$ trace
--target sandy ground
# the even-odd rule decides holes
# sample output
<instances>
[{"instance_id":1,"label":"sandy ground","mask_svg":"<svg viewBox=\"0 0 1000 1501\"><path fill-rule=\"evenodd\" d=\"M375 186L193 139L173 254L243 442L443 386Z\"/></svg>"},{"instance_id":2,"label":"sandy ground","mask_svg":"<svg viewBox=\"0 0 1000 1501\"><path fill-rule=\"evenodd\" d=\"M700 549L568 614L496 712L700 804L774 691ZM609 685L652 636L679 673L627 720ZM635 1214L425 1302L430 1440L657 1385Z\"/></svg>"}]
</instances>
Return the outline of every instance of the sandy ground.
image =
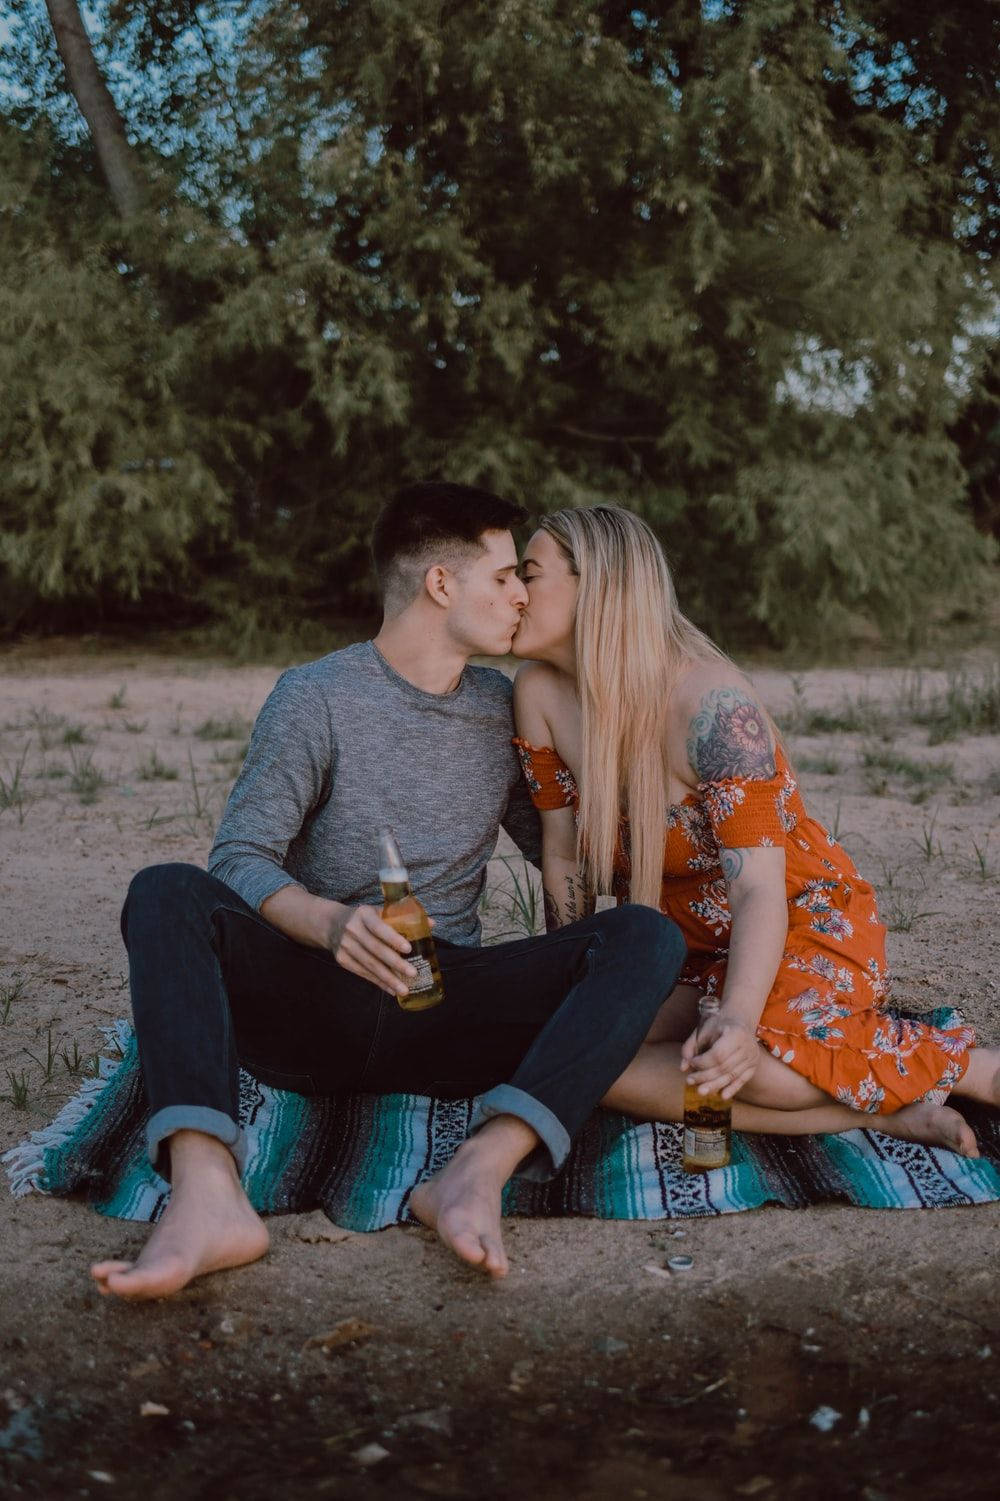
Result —
<instances>
[{"instance_id":1,"label":"sandy ground","mask_svg":"<svg viewBox=\"0 0 1000 1501\"><path fill-rule=\"evenodd\" d=\"M975 1497L996 1494L1000 1301L995 1263L1000 1204L951 1211L879 1213L834 1206L806 1212L772 1210L679 1226L573 1221L510 1222L511 1278L494 1286L455 1266L427 1231L407 1227L365 1237L336 1231L317 1215L272 1220L273 1250L264 1263L197 1283L171 1303L125 1307L91 1292L85 1268L96 1255L135 1253L144 1228L102 1220L78 1204L0 1193L4 1263L0 1286L0 1478L11 1495L236 1498L414 1496L664 1497L695 1501L734 1496ZM0 1152L55 1114L128 999L117 913L131 873L155 860L204 860L253 715L276 677L275 667L229 668L115 652L96 657L10 655L0 665L0 1086ZM897 998L920 1007L956 1001L990 1041L999 1041L1000 737L974 734L933 745L915 719L947 674L833 671L755 674L769 704L786 726L808 803L842 838L883 898ZM327 1353L307 1341L353 1316L375 1327L365 1340ZM502 866L494 862L487 920L493 932L512 925ZM681 1248L695 1258L691 1273L666 1276L648 1270ZM822 1406L839 1414L825 1433L809 1421Z\"/></svg>"}]
</instances>

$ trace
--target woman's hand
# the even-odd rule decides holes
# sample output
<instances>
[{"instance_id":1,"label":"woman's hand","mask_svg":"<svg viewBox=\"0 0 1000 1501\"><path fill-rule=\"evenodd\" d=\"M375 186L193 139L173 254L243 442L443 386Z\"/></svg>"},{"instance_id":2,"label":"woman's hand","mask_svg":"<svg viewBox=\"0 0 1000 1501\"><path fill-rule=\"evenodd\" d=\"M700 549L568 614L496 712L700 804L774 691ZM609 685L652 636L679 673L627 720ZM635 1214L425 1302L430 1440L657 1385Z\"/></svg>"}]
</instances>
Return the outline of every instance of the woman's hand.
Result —
<instances>
[{"instance_id":1,"label":"woman's hand","mask_svg":"<svg viewBox=\"0 0 1000 1501\"><path fill-rule=\"evenodd\" d=\"M688 1082L704 1094L717 1093L727 1100L736 1095L752 1077L758 1065L761 1049L754 1032L746 1023L720 1012L702 1022L683 1044L680 1068L687 1076Z\"/></svg>"}]
</instances>

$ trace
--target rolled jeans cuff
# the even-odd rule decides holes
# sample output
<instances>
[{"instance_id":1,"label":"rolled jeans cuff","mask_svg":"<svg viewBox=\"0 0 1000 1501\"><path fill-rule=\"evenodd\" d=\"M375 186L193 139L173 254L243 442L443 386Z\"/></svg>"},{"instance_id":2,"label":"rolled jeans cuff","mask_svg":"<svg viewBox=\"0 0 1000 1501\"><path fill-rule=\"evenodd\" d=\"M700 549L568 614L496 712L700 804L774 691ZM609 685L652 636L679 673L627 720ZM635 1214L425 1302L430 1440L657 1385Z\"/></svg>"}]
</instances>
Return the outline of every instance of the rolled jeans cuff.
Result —
<instances>
[{"instance_id":1,"label":"rolled jeans cuff","mask_svg":"<svg viewBox=\"0 0 1000 1501\"><path fill-rule=\"evenodd\" d=\"M229 1148L234 1158L241 1178L246 1165L246 1146L243 1132L237 1123L228 1114L206 1106L169 1106L158 1111L150 1118L146 1133L147 1152L153 1168L169 1181L169 1157L164 1144L169 1136L180 1130L193 1130L213 1137Z\"/></svg>"},{"instance_id":2,"label":"rolled jeans cuff","mask_svg":"<svg viewBox=\"0 0 1000 1501\"><path fill-rule=\"evenodd\" d=\"M540 1139L539 1146L524 1159L515 1171L516 1176L532 1181L547 1181L557 1175L566 1161L571 1143L570 1137L560 1120L538 1099L513 1085L500 1084L479 1097L474 1106L469 1128L470 1134L478 1129L489 1119L502 1115L512 1115L522 1120L534 1130Z\"/></svg>"}]
</instances>

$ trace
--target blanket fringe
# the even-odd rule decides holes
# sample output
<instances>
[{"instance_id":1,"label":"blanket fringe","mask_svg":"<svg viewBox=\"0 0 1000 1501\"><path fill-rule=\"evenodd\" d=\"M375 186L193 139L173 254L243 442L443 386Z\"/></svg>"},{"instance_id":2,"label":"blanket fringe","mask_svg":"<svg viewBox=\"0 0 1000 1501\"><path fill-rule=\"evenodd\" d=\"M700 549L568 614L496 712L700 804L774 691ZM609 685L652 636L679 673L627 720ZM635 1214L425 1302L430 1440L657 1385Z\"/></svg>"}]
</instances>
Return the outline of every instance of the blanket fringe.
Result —
<instances>
[{"instance_id":1,"label":"blanket fringe","mask_svg":"<svg viewBox=\"0 0 1000 1501\"><path fill-rule=\"evenodd\" d=\"M43 1176L45 1153L65 1145L117 1072L126 1056L133 1029L127 1020L119 1019L112 1026L100 1028L107 1043L117 1049L118 1057L98 1057L98 1075L85 1081L47 1126L32 1133L0 1157L9 1179L11 1195L21 1198L34 1191L48 1193Z\"/></svg>"}]
</instances>

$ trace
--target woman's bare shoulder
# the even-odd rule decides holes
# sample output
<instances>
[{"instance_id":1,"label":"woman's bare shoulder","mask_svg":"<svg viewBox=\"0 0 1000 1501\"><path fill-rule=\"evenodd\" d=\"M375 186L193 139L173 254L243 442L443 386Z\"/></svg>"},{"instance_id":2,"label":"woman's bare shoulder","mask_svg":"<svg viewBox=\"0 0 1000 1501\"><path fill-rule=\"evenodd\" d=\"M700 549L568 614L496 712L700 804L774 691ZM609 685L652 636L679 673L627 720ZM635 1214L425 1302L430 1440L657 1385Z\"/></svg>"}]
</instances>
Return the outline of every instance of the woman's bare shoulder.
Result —
<instances>
[{"instance_id":1,"label":"woman's bare shoulder","mask_svg":"<svg viewBox=\"0 0 1000 1501\"><path fill-rule=\"evenodd\" d=\"M514 680L513 701L518 734L536 746L553 742L552 724L558 715L558 706L561 696L560 674L546 663L529 660L519 667Z\"/></svg>"},{"instance_id":2,"label":"woman's bare shoulder","mask_svg":"<svg viewBox=\"0 0 1000 1501\"><path fill-rule=\"evenodd\" d=\"M752 703L760 703L759 697L750 681L733 664L723 660L695 660L682 670L671 697L675 717L689 718L703 711L706 699L728 690Z\"/></svg>"},{"instance_id":3,"label":"woman's bare shoulder","mask_svg":"<svg viewBox=\"0 0 1000 1501\"><path fill-rule=\"evenodd\" d=\"M538 694L545 691L546 685L553 686L559 675L555 668L544 662L533 660L526 660L518 666L514 680L515 695L534 697Z\"/></svg>"},{"instance_id":4,"label":"woman's bare shoulder","mask_svg":"<svg viewBox=\"0 0 1000 1501\"><path fill-rule=\"evenodd\" d=\"M695 663L678 682L672 701L672 723L676 734L683 737L688 762L695 779L707 781L740 776L771 777L775 774L774 739L763 703L750 681L731 664L721 661Z\"/></svg>"}]
</instances>

